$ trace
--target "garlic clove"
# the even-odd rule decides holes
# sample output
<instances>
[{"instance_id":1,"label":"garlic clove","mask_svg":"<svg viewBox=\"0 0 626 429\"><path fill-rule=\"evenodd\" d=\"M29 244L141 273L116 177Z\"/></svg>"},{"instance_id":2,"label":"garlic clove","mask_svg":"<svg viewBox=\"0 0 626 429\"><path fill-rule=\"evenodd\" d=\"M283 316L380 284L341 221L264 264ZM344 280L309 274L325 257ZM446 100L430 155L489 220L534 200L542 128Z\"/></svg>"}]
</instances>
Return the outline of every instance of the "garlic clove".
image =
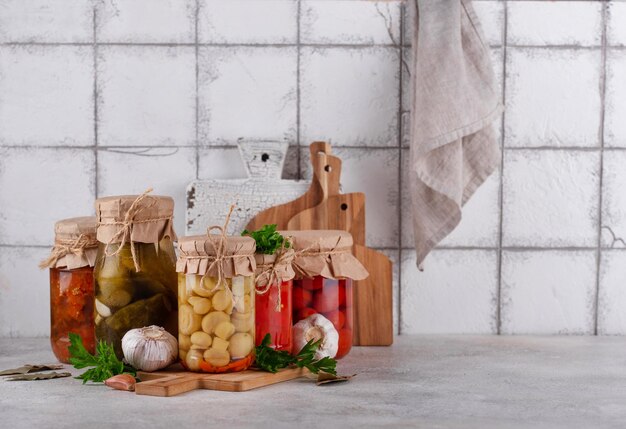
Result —
<instances>
[{"instance_id":1,"label":"garlic clove","mask_svg":"<svg viewBox=\"0 0 626 429\"><path fill-rule=\"evenodd\" d=\"M136 382L135 377L129 374L121 374L108 378L104 383L105 385L112 388L117 390L130 391L134 391Z\"/></svg>"},{"instance_id":2,"label":"garlic clove","mask_svg":"<svg viewBox=\"0 0 626 429\"><path fill-rule=\"evenodd\" d=\"M104 304L96 298L95 300L95 304L96 310L99 315L104 318L109 317L113 314L112 313L111 309Z\"/></svg>"},{"instance_id":3,"label":"garlic clove","mask_svg":"<svg viewBox=\"0 0 626 429\"><path fill-rule=\"evenodd\" d=\"M150 372L167 367L174 362L178 354L178 347L177 340L163 328L156 326L151 326L142 328L134 329L127 332L122 339L122 351L127 362L134 367L141 370Z\"/></svg>"},{"instance_id":4,"label":"garlic clove","mask_svg":"<svg viewBox=\"0 0 626 429\"><path fill-rule=\"evenodd\" d=\"M296 323L293 327L293 348L292 352L296 355L310 340L321 341L320 348L316 351L315 358L320 359L327 356L333 358L337 355L339 340L339 335L336 329L330 320L320 314L314 314Z\"/></svg>"}]
</instances>

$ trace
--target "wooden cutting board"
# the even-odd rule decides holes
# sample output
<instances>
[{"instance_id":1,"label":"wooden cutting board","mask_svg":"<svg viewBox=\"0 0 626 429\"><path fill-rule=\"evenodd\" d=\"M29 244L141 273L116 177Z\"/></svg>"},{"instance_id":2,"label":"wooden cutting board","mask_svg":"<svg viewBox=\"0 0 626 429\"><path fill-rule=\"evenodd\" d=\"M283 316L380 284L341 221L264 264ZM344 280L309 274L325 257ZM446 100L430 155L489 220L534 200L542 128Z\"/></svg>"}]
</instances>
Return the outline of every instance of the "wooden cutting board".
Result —
<instances>
[{"instance_id":1,"label":"wooden cutting board","mask_svg":"<svg viewBox=\"0 0 626 429\"><path fill-rule=\"evenodd\" d=\"M292 201L274 206L261 211L254 216L247 224L246 229L251 230L256 230L267 224L276 224L279 230L284 230L288 229L288 223L290 219L302 211L317 205L322 201L324 193L321 183L326 182L329 187L327 192L339 193L339 179L341 172L340 163L338 168L332 168L323 163L319 155L323 153L329 155L331 150L330 145L325 142L315 142L310 145L311 158L313 165L313 177L309 188L299 197Z\"/></svg>"},{"instance_id":2,"label":"wooden cutting board","mask_svg":"<svg viewBox=\"0 0 626 429\"><path fill-rule=\"evenodd\" d=\"M150 373L146 372L138 372L137 376L141 381L135 385L135 394L142 395L169 397L174 396L191 391L201 389L236 392L242 392L306 376L308 370L297 368L280 370L277 374L260 371L249 370L240 372L221 374L194 373L180 370L172 371L162 371Z\"/></svg>"},{"instance_id":3,"label":"wooden cutting board","mask_svg":"<svg viewBox=\"0 0 626 429\"><path fill-rule=\"evenodd\" d=\"M356 244L353 250L355 257L369 270L369 277L363 280L355 281L353 289L354 310L353 331L353 344L364 346L388 346L393 344L393 292L392 263L387 256L375 250Z\"/></svg>"},{"instance_id":4,"label":"wooden cutting board","mask_svg":"<svg viewBox=\"0 0 626 429\"><path fill-rule=\"evenodd\" d=\"M272 142L241 142L239 146L240 153L248 174L248 178L232 179L197 180L189 184L187 191L186 235L204 234L209 225L222 225L231 204L236 204L228 228L230 234L239 235L254 215L261 210L289 201L302 195L310 188L310 181L281 180L283 164L288 147L288 143Z\"/></svg>"}]
</instances>

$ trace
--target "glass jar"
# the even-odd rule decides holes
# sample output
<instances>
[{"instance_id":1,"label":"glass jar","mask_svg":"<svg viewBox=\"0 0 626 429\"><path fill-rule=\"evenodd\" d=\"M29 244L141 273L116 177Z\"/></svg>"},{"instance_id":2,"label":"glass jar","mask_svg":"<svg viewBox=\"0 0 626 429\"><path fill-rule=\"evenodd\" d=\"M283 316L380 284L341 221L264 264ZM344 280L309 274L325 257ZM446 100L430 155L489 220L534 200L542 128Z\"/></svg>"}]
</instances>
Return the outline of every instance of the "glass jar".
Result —
<instances>
[{"instance_id":1,"label":"glass jar","mask_svg":"<svg viewBox=\"0 0 626 429\"><path fill-rule=\"evenodd\" d=\"M264 294L256 293L256 346L261 343L266 334L271 334L271 339L270 347L276 350L283 350L291 352L292 348L292 327L293 323L292 312L292 301L293 281L289 280L280 282L280 288L276 281ZM280 302L278 298L280 292Z\"/></svg>"},{"instance_id":2,"label":"glass jar","mask_svg":"<svg viewBox=\"0 0 626 429\"><path fill-rule=\"evenodd\" d=\"M94 313L94 300L93 267L95 260L97 242L96 237L96 217L79 217L58 221L55 225L55 243L48 258L39 264L40 268L49 268L50 288L50 314L51 326L50 341L53 352L60 362L69 363L70 354L68 349L70 345L69 333L79 334L86 349L91 353L95 353Z\"/></svg>"},{"instance_id":3,"label":"glass jar","mask_svg":"<svg viewBox=\"0 0 626 429\"><path fill-rule=\"evenodd\" d=\"M331 279L316 275L313 279L305 278L294 280L293 303L293 319L295 323L314 314L321 314L332 322L339 335L339 343L336 358L342 358L350 351L353 340L353 296L351 279Z\"/></svg>"},{"instance_id":4,"label":"glass jar","mask_svg":"<svg viewBox=\"0 0 626 429\"><path fill-rule=\"evenodd\" d=\"M175 268L176 259L173 241L175 236L171 223L173 211L173 200L168 197L144 196L109 197L97 200L96 204L99 220L98 231L98 249L94 273L95 285L95 324L96 338L112 345L118 358L123 358L121 339L129 330L154 325L162 327L176 337L177 331L177 276ZM125 214L132 211L129 221ZM125 240L124 231L129 231Z\"/></svg>"},{"instance_id":5,"label":"glass jar","mask_svg":"<svg viewBox=\"0 0 626 429\"><path fill-rule=\"evenodd\" d=\"M255 264L254 257L255 241L248 237L230 237L213 235L184 237L179 240L179 257L177 265L178 276L179 358L184 367L189 370L198 372L219 373L242 371L250 367L254 359L255 333L255 293L254 280Z\"/></svg>"},{"instance_id":6,"label":"glass jar","mask_svg":"<svg viewBox=\"0 0 626 429\"><path fill-rule=\"evenodd\" d=\"M86 349L91 353L95 353L94 310L94 297L93 268L89 266L70 270L68 269L50 268L51 334L50 339L53 352L60 362L69 363L70 355L68 349L70 345L69 332L79 334Z\"/></svg>"},{"instance_id":7,"label":"glass jar","mask_svg":"<svg viewBox=\"0 0 626 429\"><path fill-rule=\"evenodd\" d=\"M293 320L294 324L315 314L320 314L332 323L339 336L338 349L334 358L342 358L350 352L353 340L353 280L362 280L368 276L368 272L352 254L353 239L349 232L336 230L303 230L299 231L282 231L281 234L290 238L295 255L293 262L294 270L297 273L293 281ZM298 343L298 337L293 342ZM292 352L297 353L299 349Z\"/></svg>"}]
</instances>

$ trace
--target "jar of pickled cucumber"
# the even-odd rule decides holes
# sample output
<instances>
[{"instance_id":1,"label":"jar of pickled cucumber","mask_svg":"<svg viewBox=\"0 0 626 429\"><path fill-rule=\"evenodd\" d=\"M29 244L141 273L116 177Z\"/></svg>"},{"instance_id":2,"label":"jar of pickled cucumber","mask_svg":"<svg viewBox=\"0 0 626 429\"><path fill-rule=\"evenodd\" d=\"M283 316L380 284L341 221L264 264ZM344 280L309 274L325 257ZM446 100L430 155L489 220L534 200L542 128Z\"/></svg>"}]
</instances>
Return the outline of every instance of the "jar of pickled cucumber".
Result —
<instances>
[{"instance_id":1,"label":"jar of pickled cucumber","mask_svg":"<svg viewBox=\"0 0 626 429\"><path fill-rule=\"evenodd\" d=\"M256 297L255 302L256 318L256 345L259 345L268 333L272 337L269 346L277 350L292 351L292 327L293 323L292 314L292 304L293 278L295 274L292 267L294 253L293 249L281 248L273 254L256 253L255 257L256 265Z\"/></svg>"},{"instance_id":2,"label":"jar of pickled cucumber","mask_svg":"<svg viewBox=\"0 0 626 429\"><path fill-rule=\"evenodd\" d=\"M320 314L332 322L339 335L338 351L335 358L342 358L350 351L353 340L353 304L352 281L365 279L369 274L363 266L352 254L353 240L349 232L334 230L307 230L303 231L284 231L280 233L292 239L292 244L295 254L293 265L296 275L293 282L293 324L314 314Z\"/></svg>"},{"instance_id":3,"label":"jar of pickled cucumber","mask_svg":"<svg viewBox=\"0 0 626 429\"><path fill-rule=\"evenodd\" d=\"M255 290L254 286L255 260L255 240L249 237L231 237L223 235L209 234L210 235L183 237L178 241L179 257L177 264L178 277L179 355L182 364L191 371L218 373L240 371L247 369L252 363L254 358L255 332Z\"/></svg>"},{"instance_id":4,"label":"jar of pickled cucumber","mask_svg":"<svg viewBox=\"0 0 626 429\"><path fill-rule=\"evenodd\" d=\"M152 196L145 193L139 196L120 196L101 198L96 201L98 250L94 274L95 282L95 327L97 339L106 341L113 346L118 357L122 358L121 340L125 333L131 329L154 325L163 327L173 335L177 335L177 289L176 258L173 242L177 239L173 227L174 200L165 196Z\"/></svg>"},{"instance_id":5,"label":"jar of pickled cucumber","mask_svg":"<svg viewBox=\"0 0 626 429\"><path fill-rule=\"evenodd\" d=\"M69 364L69 332L79 334L87 351L95 353L93 268L95 263L97 247L96 232L96 217L79 217L58 221L55 225L55 244L48 258L40 263L40 268L49 268L50 276L50 302L51 332L50 339L53 352L59 361Z\"/></svg>"}]
</instances>

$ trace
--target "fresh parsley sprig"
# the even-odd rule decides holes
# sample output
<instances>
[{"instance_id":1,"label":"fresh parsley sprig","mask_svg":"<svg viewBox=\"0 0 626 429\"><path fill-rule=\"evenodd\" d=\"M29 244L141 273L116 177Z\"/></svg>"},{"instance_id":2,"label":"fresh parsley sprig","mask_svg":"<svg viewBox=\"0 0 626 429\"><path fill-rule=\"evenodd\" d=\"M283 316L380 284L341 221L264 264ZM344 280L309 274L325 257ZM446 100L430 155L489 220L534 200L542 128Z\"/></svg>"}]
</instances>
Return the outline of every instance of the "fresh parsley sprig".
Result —
<instances>
[{"instance_id":1,"label":"fresh parsley sprig","mask_svg":"<svg viewBox=\"0 0 626 429\"><path fill-rule=\"evenodd\" d=\"M115 375L126 373L136 376L136 370L132 367L121 362L116 356L113 347L101 340L96 346L96 354L95 356L88 352L84 346L80 335L73 333L69 333L70 345L68 349L70 353L70 362L75 368L80 369L90 367L94 367L89 369L76 378L83 380L84 385L87 381L102 382Z\"/></svg>"},{"instance_id":2,"label":"fresh parsley sprig","mask_svg":"<svg viewBox=\"0 0 626 429\"><path fill-rule=\"evenodd\" d=\"M321 340L316 341L312 340L305 345L295 357L286 351L277 351L270 347L271 341L271 334L266 334L261 344L256 347L256 363L257 367L265 371L275 373L280 369L293 365L302 368L306 368L313 373L317 374L321 372L336 375L336 360L329 357L325 357L315 361L315 353L321 344Z\"/></svg>"},{"instance_id":3,"label":"fresh parsley sprig","mask_svg":"<svg viewBox=\"0 0 626 429\"><path fill-rule=\"evenodd\" d=\"M273 254L282 247L284 242L285 248L290 248L290 243L281 234L276 231L278 225L274 224L269 225L265 225L257 231L251 231L245 230L242 232L242 236L249 235L256 241L256 251L265 254Z\"/></svg>"}]
</instances>

